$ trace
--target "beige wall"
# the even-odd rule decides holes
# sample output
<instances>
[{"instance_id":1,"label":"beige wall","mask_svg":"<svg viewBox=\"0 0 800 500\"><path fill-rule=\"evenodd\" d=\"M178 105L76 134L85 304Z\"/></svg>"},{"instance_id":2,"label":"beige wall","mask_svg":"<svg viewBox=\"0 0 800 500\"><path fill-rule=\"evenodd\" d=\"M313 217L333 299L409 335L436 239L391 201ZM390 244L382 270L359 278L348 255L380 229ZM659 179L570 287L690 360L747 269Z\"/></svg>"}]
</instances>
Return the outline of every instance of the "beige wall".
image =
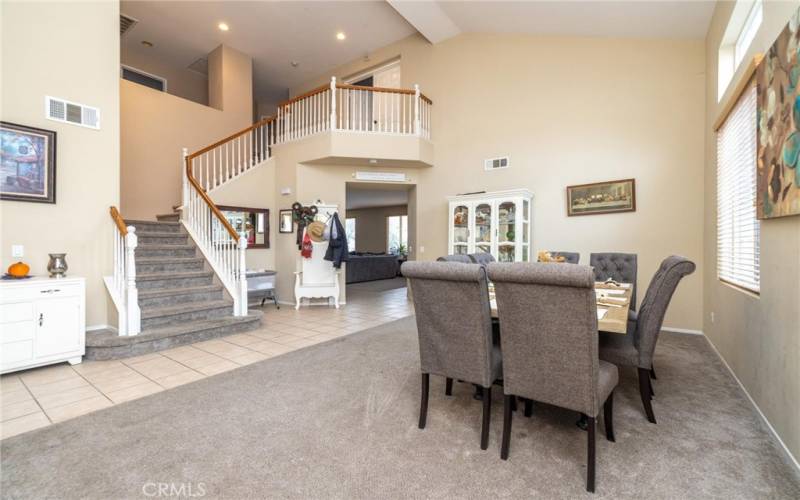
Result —
<instances>
[{"instance_id":1,"label":"beige wall","mask_svg":"<svg viewBox=\"0 0 800 500\"><path fill-rule=\"evenodd\" d=\"M346 218L356 218L356 249L350 249L362 252L387 252L387 216L408 215L408 205L401 205L399 206L377 207L349 210L346 211Z\"/></svg>"},{"instance_id":2,"label":"beige wall","mask_svg":"<svg viewBox=\"0 0 800 500\"><path fill-rule=\"evenodd\" d=\"M124 218L153 219L156 214L171 213L173 205L181 203L181 149L187 147L190 153L252 124L252 62L250 57L230 48L221 46L209 55L209 101L212 107L202 105L123 80L118 80L121 87L121 208Z\"/></svg>"},{"instance_id":3,"label":"beige wall","mask_svg":"<svg viewBox=\"0 0 800 500\"><path fill-rule=\"evenodd\" d=\"M155 48L130 50L123 45L121 49L121 64L134 68L167 80L167 93L204 105L208 105L208 77L189 70L185 68L179 69L170 64L165 63L153 53Z\"/></svg>"},{"instance_id":4,"label":"beige wall","mask_svg":"<svg viewBox=\"0 0 800 500\"><path fill-rule=\"evenodd\" d=\"M270 249L246 249L246 265L248 270L263 269L275 270L274 246L277 234L278 212L275 202L275 159L263 163L230 182L208 193L215 204L253 208L269 209L269 233Z\"/></svg>"},{"instance_id":5,"label":"beige wall","mask_svg":"<svg viewBox=\"0 0 800 500\"><path fill-rule=\"evenodd\" d=\"M415 258L431 260L447 252L447 196L467 192L528 187L534 194L533 249L554 249L581 252L583 263L588 263L590 251L632 251L639 255L639 288L645 288L661 260L671 254L683 254L697 263L699 271L682 282L664 322L669 327L697 330L702 329L703 205L704 41L538 37L518 35L469 34L433 46L417 35L370 54L370 62L358 61L334 70L337 77L356 73L363 68L400 56L403 88L417 83L433 101L432 139L436 148L433 168L418 170L416 216L419 222ZM635 177L638 209L633 213L576 217L566 217L565 189L568 185ZM512 167L505 171L484 172L483 159L509 154ZM329 80L329 73L290 91L294 96Z\"/></svg>"},{"instance_id":6,"label":"beige wall","mask_svg":"<svg viewBox=\"0 0 800 500\"><path fill-rule=\"evenodd\" d=\"M3 2L0 13L2 38L2 98L0 106L2 120L57 131L56 183L56 204L0 201L0 255L3 270L12 263L11 244L25 245L25 260L36 275L45 275L48 253L66 252L70 275L86 277L87 327L108 324L110 303L101 277L111 272L111 246L112 228L108 207L119 204L119 7L117 2L73 2L69 3ZM96 130L48 120L44 118L44 101L46 94L99 108L101 112L101 130Z\"/></svg>"},{"instance_id":7,"label":"beige wall","mask_svg":"<svg viewBox=\"0 0 800 500\"><path fill-rule=\"evenodd\" d=\"M717 102L717 55L720 42L733 8L733 3L719 2L716 8L706 40L706 64L707 68L705 138L705 222L704 245L706 266L704 274L704 331L739 379L796 459L800 459L800 216L788 217L761 222L760 254L761 292L759 297L744 293L720 282L716 276L716 140L712 127L723 106ZM748 61L757 52L766 52L798 6L796 2L765 2L762 25L744 60Z\"/></svg>"}]
</instances>

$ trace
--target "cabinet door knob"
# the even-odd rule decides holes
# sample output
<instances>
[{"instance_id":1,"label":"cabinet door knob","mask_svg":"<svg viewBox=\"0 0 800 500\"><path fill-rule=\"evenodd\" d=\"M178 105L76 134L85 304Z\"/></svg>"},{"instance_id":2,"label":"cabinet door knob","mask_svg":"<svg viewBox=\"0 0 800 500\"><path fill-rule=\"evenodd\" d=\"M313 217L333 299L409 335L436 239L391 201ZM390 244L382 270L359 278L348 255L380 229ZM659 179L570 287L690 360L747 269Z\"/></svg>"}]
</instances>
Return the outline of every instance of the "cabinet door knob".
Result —
<instances>
[{"instance_id":1,"label":"cabinet door knob","mask_svg":"<svg viewBox=\"0 0 800 500\"><path fill-rule=\"evenodd\" d=\"M39 326L41 327L43 324L43 313L40 313L39 318Z\"/></svg>"}]
</instances>

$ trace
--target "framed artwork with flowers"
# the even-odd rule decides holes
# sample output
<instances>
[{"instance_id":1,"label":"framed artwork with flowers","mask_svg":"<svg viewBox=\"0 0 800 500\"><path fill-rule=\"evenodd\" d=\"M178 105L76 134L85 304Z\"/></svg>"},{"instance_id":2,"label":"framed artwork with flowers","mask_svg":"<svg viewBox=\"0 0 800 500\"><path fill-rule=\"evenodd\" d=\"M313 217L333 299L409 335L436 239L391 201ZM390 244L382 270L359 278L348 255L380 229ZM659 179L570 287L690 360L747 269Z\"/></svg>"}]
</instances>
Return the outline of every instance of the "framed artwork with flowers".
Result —
<instances>
[{"instance_id":1,"label":"framed artwork with flowers","mask_svg":"<svg viewBox=\"0 0 800 500\"><path fill-rule=\"evenodd\" d=\"M756 198L758 219L767 219L800 214L800 9L798 9L763 58L756 71L757 97L757 189Z\"/></svg>"}]
</instances>

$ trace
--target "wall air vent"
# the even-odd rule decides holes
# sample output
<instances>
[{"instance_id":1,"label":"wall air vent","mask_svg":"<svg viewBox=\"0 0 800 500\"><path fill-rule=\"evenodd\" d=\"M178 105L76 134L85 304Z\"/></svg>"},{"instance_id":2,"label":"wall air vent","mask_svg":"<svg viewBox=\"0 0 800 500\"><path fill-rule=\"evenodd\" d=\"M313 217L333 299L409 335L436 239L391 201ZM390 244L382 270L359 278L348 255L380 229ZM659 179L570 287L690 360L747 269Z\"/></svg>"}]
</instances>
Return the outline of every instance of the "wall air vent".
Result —
<instances>
[{"instance_id":1,"label":"wall air vent","mask_svg":"<svg viewBox=\"0 0 800 500\"><path fill-rule=\"evenodd\" d=\"M45 110L47 118L56 121L74 124L95 129L100 129L100 113L99 109L68 101L58 98L47 96L45 99Z\"/></svg>"},{"instance_id":2,"label":"wall air vent","mask_svg":"<svg viewBox=\"0 0 800 500\"><path fill-rule=\"evenodd\" d=\"M186 68L189 70L208 77L208 59L201 57L195 61Z\"/></svg>"},{"instance_id":3,"label":"wall air vent","mask_svg":"<svg viewBox=\"0 0 800 500\"><path fill-rule=\"evenodd\" d=\"M484 163L484 167L486 171L490 171L499 169L508 168L510 164L509 161L509 157L505 156L507 157L502 157L486 159Z\"/></svg>"},{"instance_id":4,"label":"wall air vent","mask_svg":"<svg viewBox=\"0 0 800 500\"><path fill-rule=\"evenodd\" d=\"M122 36L129 31L138 23L137 19L127 16L123 14L120 14L120 36Z\"/></svg>"}]
</instances>

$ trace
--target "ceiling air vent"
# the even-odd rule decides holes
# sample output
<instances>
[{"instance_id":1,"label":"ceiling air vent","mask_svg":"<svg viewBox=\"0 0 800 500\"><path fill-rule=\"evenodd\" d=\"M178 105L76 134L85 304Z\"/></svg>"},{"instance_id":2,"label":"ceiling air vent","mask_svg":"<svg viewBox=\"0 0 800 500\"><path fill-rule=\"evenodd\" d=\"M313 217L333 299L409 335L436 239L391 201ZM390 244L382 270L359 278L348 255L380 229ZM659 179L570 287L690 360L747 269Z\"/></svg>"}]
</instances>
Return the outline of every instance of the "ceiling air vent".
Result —
<instances>
[{"instance_id":1,"label":"ceiling air vent","mask_svg":"<svg viewBox=\"0 0 800 500\"><path fill-rule=\"evenodd\" d=\"M509 157L504 157L485 159L484 167L486 171L490 171L509 167Z\"/></svg>"},{"instance_id":2,"label":"ceiling air vent","mask_svg":"<svg viewBox=\"0 0 800 500\"><path fill-rule=\"evenodd\" d=\"M208 60L202 57L191 63L187 68L189 70L208 77Z\"/></svg>"},{"instance_id":3,"label":"ceiling air vent","mask_svg":"<svg viewBox=\"0 0 800 500\"><path fill-rule=\"evenodd\" d=\"M46 117L52 120L61 122L70 123L86 127L96 129L100 129L99 116L99 109L53 97L47 96L45 104Z\"/></svg>"},{"instance_id":4,"label":"ceiling air vent","mask_svg":"<svg viewBox=\"0 0 800 500\"><path fill-rule=\"evenodd\" d=\"M131 29L138 23L137 19L127 16L123 14L120 14L120 36L122 36Z\"/></svg>"}]
</instances>

